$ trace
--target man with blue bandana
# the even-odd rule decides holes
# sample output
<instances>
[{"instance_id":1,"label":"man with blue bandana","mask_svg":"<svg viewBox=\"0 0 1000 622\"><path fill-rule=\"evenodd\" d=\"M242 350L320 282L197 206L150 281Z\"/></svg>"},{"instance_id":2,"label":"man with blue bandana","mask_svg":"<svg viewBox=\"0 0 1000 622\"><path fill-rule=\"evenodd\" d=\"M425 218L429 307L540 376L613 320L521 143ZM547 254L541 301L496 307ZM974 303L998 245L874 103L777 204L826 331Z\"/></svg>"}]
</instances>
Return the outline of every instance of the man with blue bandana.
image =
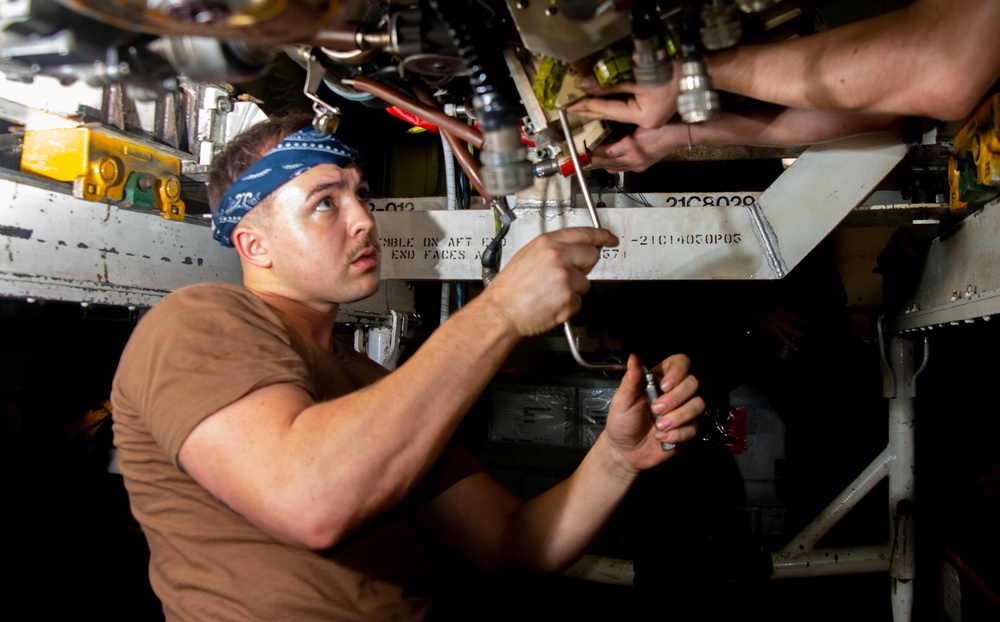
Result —
<instances>
[{"instance_id":1,"label":"man with blue bandana","mask_svg":"<svg viewBox=\"0 0 1000 622\"><path fill-rule=\"evenodd\" d=\"M358 166L359 153L335 138L304 129L304 119L286 118L262 123L235 140L213 163L209 185L216 239L239 254L244 286L206 282L174 291L143 316L123 354L112 390L115 439L131 505L150 546L150 578L168 620L415 620L430 616L435 594L431 541L451 549L485 572L561 572L583 554L640 472L673 457L660 446L695 438L694 420L704 407L686 357L677 354L654 367L664 393L651 407L645 399L643 369L633 357L612 405L606 429L571 478L527 503L506 490L450 439L469 408L520 339L556 328L578 310L600 247L616 245L616 236L595 228L571 228L540 236L514 256L487 289L441 326L403 365L391 373L331 337L338 306L372 295L379 287L379 245L374 221L364 202L367 186Z\"/></svg>"}]
</instances>

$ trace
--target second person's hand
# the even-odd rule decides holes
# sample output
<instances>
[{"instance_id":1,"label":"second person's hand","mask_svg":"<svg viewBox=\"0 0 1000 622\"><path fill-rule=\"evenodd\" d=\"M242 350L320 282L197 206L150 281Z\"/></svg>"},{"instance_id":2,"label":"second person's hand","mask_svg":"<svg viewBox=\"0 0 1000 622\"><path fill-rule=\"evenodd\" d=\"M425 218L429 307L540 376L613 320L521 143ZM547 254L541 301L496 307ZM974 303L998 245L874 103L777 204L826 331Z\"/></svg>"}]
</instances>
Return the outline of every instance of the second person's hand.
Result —
<instances>
[{"instance_id":1,"label":"second person's hand","mask_svg":"<svg viewBox=\"0 0 1000 622\"><path fill-rule=\"evenodd\" d=\"M656 128L667 122L676 114L677 106L679 65L675 62L674 72L675 78L663 85L655 87L640 87L632 81L625 82L608 89L599 88L595 78L588 76L579 80L578 86L592 97L583 98L569 106L568 111L588 119L603 119L634 124L644 128ZM630 95L624 99L608 98L609 95Z\"/></svg>"},{"instance_id":2,"label":"second person's hand","mask_svg":"<svg viewBox=\"0 0 1000 622\"><path fill-rule=\"evenodd\" d=\"M604 169L610 172L620 172L629 171L640 172L644 171L667 155L685 146L687 141L686 126L681 123L669 123L660 127L650 129L638 128L632 133L614 142L597 146L590 154L591 167Z\"/></svg>"}]
</instances>

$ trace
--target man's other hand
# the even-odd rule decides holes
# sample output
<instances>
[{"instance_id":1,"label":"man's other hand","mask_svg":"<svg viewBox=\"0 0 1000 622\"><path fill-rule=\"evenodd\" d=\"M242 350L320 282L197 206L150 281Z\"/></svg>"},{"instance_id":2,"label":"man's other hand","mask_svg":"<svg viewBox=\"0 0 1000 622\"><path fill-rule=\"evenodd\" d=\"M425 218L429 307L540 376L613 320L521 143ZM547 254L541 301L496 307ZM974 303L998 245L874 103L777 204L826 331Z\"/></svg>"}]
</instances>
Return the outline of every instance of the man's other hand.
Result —
<instances>
[{"instance_id":1,"label":"man's other hand","mask_svg":"<svg viewBox=\"0 0 1000 622\"><path fill-rule=\"evenodd\" d=\"M606 428L601 437L606 437L611 449L622 458L622 463L636 471L648 469L661 463L675 455L676 451L663 451L662 443L682 444L694 440L698 435L696 419L705 411L705 402L696 393L699 385L696 378L689 374L690 360L686 355L678 354L666 359L650 370L657 380L662 394L650 405L644 392L645 378L641 364L635 355L630 356L626 373L610 406Z\"/></svg>"}]
</instances>

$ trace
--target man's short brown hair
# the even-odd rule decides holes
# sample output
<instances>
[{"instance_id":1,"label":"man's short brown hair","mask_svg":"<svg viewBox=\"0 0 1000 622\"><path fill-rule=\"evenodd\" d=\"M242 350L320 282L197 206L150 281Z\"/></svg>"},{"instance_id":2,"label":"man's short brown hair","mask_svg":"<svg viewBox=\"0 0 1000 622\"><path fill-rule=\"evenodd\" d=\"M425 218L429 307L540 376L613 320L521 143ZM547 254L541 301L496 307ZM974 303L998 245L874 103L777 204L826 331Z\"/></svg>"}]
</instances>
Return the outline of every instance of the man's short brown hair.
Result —
<instances>
[{"instance_id":1,"label":"man's short brown hair","mask_svg":"<svg viewBox=\"0 0 1000 622\"><path fill-rule=\"evenodd\" d=\"M213 214L217 214L220 201L224 194L239 176L265 155L287 136L310 125L313 117L308 113L298 113L285 116L273 118L253 126L236 137L218 154L213 159L208 173L207 194L210 208Z\"/></svg>"}]
</instances>

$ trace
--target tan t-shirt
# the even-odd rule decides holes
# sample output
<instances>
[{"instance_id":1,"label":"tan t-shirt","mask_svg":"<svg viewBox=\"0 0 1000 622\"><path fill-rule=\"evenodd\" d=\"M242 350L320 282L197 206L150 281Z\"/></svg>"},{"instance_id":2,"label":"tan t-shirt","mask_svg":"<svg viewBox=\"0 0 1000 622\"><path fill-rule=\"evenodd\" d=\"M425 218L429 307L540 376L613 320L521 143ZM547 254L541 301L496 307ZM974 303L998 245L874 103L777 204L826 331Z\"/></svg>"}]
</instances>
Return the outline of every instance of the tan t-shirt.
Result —
<instances>
[{"instance_id":1,"label":"tan t-shirt","mask_svg":"<svg viewBox=\"0 0 1000 622\"><path fill-rule=\"evenodd\" d=\"M183 288L164 298L141 319L124 351L113 384L114 438L133 514L140 523L151 549L150 582L163 604L166 620L244 621L253 620L407 620L424 618L432 602L431 559L412 513L417 505L479 469L462 451L451 450L408 502L370 525L333 550L319 552L288 546L265 534L204 490L178 467L178 452L187 435L205 418L255 389L277 383L291 383L303 388L318 401L331 399L375 382L388 372L366 357L338 344L328 352L305 335L289 328L272 308L242 287L211 282Z\"/></svg>"}]
</instances>

